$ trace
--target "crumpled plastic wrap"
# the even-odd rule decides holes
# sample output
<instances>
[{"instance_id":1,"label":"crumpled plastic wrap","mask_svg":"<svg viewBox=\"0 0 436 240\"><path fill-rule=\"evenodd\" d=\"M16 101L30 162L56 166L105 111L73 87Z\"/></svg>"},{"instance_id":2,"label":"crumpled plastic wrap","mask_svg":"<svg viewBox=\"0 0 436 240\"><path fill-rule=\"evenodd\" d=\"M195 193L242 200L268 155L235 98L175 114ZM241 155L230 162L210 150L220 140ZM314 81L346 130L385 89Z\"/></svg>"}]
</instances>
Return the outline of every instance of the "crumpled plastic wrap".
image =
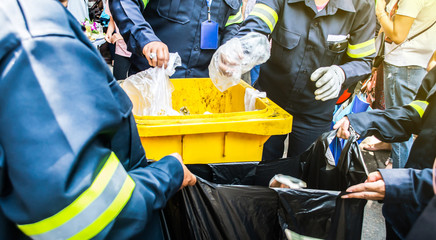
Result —
<instances>
[{"instance_id":1,"label":"crumpled plastic wrap","mask_svg":"<svg viewBox=\"0 0 436 240\"><path fill-rule=\"evenodd\" d=\"M233 38L219 48L213 55L209 68L209 76L217 88L222 92L233 86L238 84L241 78L241 75L251 70L254 66L266 62L270 56L270 45L266 36L259 33L251 32L241 38Z\"/></svg>"},{"instance_id":2,"label":"crumpled plastic wrap","mask_svg":"<svg viewBox=\"0 0 436 240\"><path fill-rule=\"evenodd\" d=\"M130 98L133 104L133 114L140 116L170 116L179 115L181 114L172 108L172 92L174 91L174 87L169 79L169 77L175 73L176 67L181 66L181 59L178 53L170 53L169 61L166 68L158 67L150 68L129 77L123 82L122 87Z\"/></svg>"},{"instance_id":3,"label":"crumpled plastic wrap","mask_svg":"<svg viewBox=\"0 0 436 240\"><path fill-rule=\"evenodd\" d=\"M255 106L256 98L266 98L266 92L261 92L255 89L251 88L246 88L245 90L244 101L245 107L245 111L252 111L256 110Z\"/></svg>"}]
</instances>

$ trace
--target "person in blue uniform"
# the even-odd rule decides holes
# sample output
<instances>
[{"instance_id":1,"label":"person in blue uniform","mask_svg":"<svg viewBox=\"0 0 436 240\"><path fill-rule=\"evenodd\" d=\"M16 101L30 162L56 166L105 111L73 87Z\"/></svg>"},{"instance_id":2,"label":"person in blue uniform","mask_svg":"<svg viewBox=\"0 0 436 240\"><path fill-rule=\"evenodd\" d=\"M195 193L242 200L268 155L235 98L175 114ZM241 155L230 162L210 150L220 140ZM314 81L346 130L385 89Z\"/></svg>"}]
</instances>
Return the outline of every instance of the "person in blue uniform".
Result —
<instances>
[{"instance_id":1,"label":"person in blue uniform","mask_svg":"<svg viewBox=\"0 0 436 240\"><path fill-rule=\"evenodd\" d=\"M169 52L178 52L182 61L182 66L178 68L172 78L185 78L208 77L208 66L212 56L218 46L225 42L236 34L242 19L241 8L242 0L149 0L109 0L113 17L119 28L128 46L129 51L133 53L131 60L132 64L129 71L129 75L142 71L152 66L162 66L168 62Z\"/></svg>"},{"instance_id":2,"label":"person in blue uniform","mask_svg":"<svg viewBox=\"0 0 436 240\"><path fill-rule=\"evenodd\" d=\"M159 213L169 199L182 187L195 184L196 179L183 164L179 155L172 154L148 166L132 112L132 104L113 76L97 50L84 35L78 22L57 0L4 0L0 6L0 21L2 25L0 32L0 230L0 239L163 239Z\"/></svg>"},{"instance_id":3,"label":"person in blue uniform","mask_svg":"<svg viewBox=\"0 0 436 240\"><path fill-rule=\"evenodd\" d=\"M371 61L375 54L374 34L376 23L373 0L259 0L242 25L237 37L241 37L251 32L256 32L272 38L271 57L267 62L261 66L260 75L254 86L258 89L266 92L268 97L293 116L293 126L292 131L289 135L289 143L288 156L296 156L303 152L323 133L330 129L336 101L340 93L356 82L367 78L371 72ZM281 136L272 136L264 145L263 160L269 160L281 158L283 154L286 135ZM226 59L234 59L228 55ZM220 72L226 72L224 67Z\"/></svg>"},{"instance_id":4,"label":"person in blue uniform","mask_svg":"<svg viewBox=\"0 0 436 240\"><path fill-rule=\"evenodd\" d=\"M433 68L424 78L415 100L410 104L399 107L394 107L384 110L376 110L368 112L348 115L336 123L333 129L338 129L337 136L346 139L350 136L350 126L362 138L370 135L374 135L384 141L389 142L398 142L409 138L412 133L418 135L412 146L405 168L391 169L381 169L369 175L365 183L353 186L346 190L351 193L344 198L361 198L373 200L384 200L383 214L387 223L387 239L405 238L418 218L435 195L433 184L433 166L436 156L435 144L436 143L436 68Z\"/></svg>"}]
</instances>

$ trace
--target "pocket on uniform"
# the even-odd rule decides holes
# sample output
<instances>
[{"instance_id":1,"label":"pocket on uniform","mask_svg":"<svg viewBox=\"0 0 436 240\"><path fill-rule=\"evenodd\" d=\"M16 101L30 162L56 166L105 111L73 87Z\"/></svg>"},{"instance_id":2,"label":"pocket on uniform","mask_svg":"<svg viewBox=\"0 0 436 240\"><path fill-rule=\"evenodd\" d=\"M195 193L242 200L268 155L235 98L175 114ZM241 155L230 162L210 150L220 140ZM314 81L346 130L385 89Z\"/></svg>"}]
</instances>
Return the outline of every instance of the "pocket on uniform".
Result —
<instances>
[{"instance_id":1,"label":"pocket on uniform","mask_svg":"<svg viewBox=\"0 0 436 240\"><path fill-rule=\"evenodd\" d=\"M286 29L282 27L281 26L277 34L273 34L272 38L278 43L285 48L291 50L295 48L298 44L300 40L301 36L300 34L289 31Z\"/></svg>"},{"instance_id":2,"label":"pocket on uniform","mask_svg":"<svg viewBox=\"0 0 436 240\"><path fill-rule=\"evenodd\" d=\"M290 63L294 56L293 56L300 41L301 35L287 30L281 27L279 31L275 31L272 35L273 42L271 52L271 61L287 72L291 71L290 70Z\"/></svg>"},{"instance_id":3,"label":"pocket on uniform","mask_svg":"<svg viewBox=\"0 0 436 240\"><path fill-rule=\"evenodd\" d=\"M158 13L161 17L166 19L177 23L184 24L188 23L190 21L191 13L193 10L193 6L194 8L195 1L186 1L182 2L182 0L159 0L157 10Z\"/></svg>"},{"instance_id":4,"label":"pocket on uniform","mask_svg":"<svg viewBox=\"0 0 436 240\"><path fill-rule=\"evenodd\" d=\"M348 39L343 39L345 40L337 41L326 41L325 44L326 51L325 52L322 63L322 66L327 66L340 64L343 56L345 53L347 49L348 45Z\"/></svg>"}]
</instances>

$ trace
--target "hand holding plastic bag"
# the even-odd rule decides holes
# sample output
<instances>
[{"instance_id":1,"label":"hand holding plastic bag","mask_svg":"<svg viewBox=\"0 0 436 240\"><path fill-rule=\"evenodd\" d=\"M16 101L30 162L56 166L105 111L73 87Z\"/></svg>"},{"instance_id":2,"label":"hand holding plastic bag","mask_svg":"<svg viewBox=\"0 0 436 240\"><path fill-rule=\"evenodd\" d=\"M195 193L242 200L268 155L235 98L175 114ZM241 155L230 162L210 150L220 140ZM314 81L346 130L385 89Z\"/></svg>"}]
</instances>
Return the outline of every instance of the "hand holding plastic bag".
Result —
<instances>
[{"instance_id":1,"label":"hand holding plastic bag","mask_svg":"<svg viewBox=\"0 0 436 240\"><path fill-rule=\"evenodd\" d=\"M257 65L266 62L270 56L270 45L267 37L259 33L252 32L240 38L233 38L219 48L218 49L213 56L209 68L209 74L211 79L217 88L222 92L239 83L242 74L247 72Z\"/></svg>"},{"instance_id":2,"label":"hand holding plastic bag","mask_svg":"<svg viewBox=\"0 0 436 240\"><path fill-rule=\"evenodd\" d=\"M181 59L178 53L170 53L169 61L166 68L156 67L145 70L129 77L124 81L122 86L124 90L130 98L133 104L133 113L138 116L151 116L174 115L180 115L179 112L172 109L172 93L174 89L169 77L174 74L176 67L181 66Z\"/></svg>"}]
</instances>

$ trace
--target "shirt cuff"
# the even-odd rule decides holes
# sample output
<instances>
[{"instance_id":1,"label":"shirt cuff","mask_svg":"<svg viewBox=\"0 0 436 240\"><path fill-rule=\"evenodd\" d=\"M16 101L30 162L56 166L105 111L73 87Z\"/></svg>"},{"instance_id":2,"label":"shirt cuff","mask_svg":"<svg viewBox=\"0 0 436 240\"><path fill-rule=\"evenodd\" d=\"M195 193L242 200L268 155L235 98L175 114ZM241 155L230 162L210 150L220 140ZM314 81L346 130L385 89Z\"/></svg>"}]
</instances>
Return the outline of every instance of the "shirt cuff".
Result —
<instances>
[{"instance_id":1,"label":"shirt cuff","mask_svg":"<svg viewBox=\"0 0 436 240\"><path fill-rule=\"evenodd\" d=\"M382 176L385 183L385 196L384 203L403 203L407 204L409 202L413 199L413 191L414 193L413 182L409 179L411 178L409 169L379 169L379 171Z\"/></svg>"}]
</instances>

